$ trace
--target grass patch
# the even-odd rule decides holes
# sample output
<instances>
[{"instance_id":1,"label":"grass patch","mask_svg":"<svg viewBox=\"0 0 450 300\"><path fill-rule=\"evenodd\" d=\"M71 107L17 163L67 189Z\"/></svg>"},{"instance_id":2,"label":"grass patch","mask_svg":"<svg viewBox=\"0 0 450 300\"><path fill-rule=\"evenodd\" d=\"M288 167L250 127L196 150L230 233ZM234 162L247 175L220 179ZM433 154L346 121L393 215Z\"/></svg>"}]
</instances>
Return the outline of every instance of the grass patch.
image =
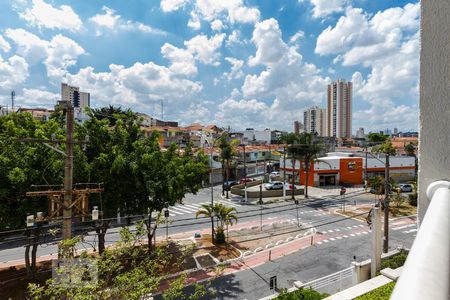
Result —
<instances>
[{"instance_id":1,"label":"grass patch","mask_svg":"<svg viewBox=\"0 0 450 300\"><path fill-rule=\"evenodd\" d=\"M401 252L392 256L388 258L383 259L381 263L381 269L388 268L395 269L400 267L403 266L406 260L408 253L407 251L402 250Z\"/></svg>"},{"instance_id":2,"label":"grass patch","mask_svg":"<svg viewBox=\"0 0 450 300\"><path fill-rule=\"evenodd\" d=\"M380 300L389 299L392 293L395 286L395 282L391 282L387 284L369 292L358 297L354 299L356 300Z\"/></svg>"},{"instance_id":3,"label":"grass patch","mask_svg":"<svg viewBox=\"0 0 450 300\"><path fill-rule=\"evenodd\" d=\"M329 294L323 293L316 291L311 288L301 288L292 292L286 292L286 290L282 290L280 291L280 295L276 298L274 299L279 300L296 300L300 299L305 300L320 300L325 298L329 296Z\"/></svg>"}]
</instances>

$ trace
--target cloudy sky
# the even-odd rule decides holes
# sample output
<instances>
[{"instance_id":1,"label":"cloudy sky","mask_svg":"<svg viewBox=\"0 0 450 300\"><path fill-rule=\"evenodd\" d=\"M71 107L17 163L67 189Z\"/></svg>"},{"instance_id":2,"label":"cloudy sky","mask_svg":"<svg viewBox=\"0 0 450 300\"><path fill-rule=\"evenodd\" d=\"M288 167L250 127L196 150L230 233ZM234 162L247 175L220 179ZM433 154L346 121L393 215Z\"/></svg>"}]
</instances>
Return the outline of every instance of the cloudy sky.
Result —
<instances>
[{"instance_id":1,"label":"cloudy sky","mask_svg":"<svg viewBox=\"0 0 450 300\"><path fill-rule=\"evenodd\" d=\"M324 0L111 0L70 1L66 0L1 0L0 5L0 105L10 105L10 91L15 89L17 106L50 107L60 96L60 82L66 82L90 93L92 106L119 105L157 117L161 117L161 102L164 102L164 117L185 124L195 122L212 123L237 129L249 127L292 130L294 120L302 120L303 109L312 105L325 106L327 84L339 78L354 82L353 129L364 126L366 131L397 127L401 130L417 129L418 121L419 21L420 7L418 1Z\"/></svg>"}]
</instances>

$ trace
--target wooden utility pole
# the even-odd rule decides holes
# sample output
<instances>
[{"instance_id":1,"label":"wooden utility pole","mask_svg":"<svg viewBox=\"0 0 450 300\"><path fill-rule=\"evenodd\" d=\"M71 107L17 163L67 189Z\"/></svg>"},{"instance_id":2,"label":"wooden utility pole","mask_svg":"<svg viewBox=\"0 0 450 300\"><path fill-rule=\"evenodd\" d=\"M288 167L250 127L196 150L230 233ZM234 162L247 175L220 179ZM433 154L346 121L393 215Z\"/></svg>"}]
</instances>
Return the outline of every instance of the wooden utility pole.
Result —
<instances>
[{"instance_id":1,"label":"wooden utility pole","mask_svg":"<svg viewBox=\"0 0 450 300\"><path fill-rule=\"evenodd\" d=\"M71 203L72 205L73 173L73 138L74 116L74 109L70 101L64 101L64 107L66 111L66 144L65 161L64 184L63 217L63 222L62 235L63 239L67 239L71 238L72 230L72 210Z\"/></svg>"},{"instance_id":2,"label":"wooden utility pole","mask_svg":"<svg viewBox=\"0 0 450 300\"><path fill-rule=\"evenodd\" d=\"M384 210L384 230L383 249L383 253L387 253L388 251L389 226L389 201L390 193L389 172L389 153L386 154L385 173L385 189Z\"/></svg>"}]
</instances>

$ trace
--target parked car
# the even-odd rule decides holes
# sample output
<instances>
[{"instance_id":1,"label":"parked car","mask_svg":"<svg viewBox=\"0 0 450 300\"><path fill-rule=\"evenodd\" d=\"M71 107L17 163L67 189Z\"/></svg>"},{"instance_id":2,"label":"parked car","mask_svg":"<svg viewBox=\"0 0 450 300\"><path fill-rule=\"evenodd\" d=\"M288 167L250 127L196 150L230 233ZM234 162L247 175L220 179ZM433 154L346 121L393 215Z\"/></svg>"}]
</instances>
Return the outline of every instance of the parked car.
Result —
<instances>
[{"instance_id":1,"label":"parked car","mask_svg":"<svg viewBox=\"0 0 450 300\"><path fill-rule=\"evenodd\" d=\"M245 177L247 178L242 178L239 183L239 184L243 184L247 182L252 182L256 180L253 178Z\"/></svg>"},{"instance_id":2,"label":"parked car","mask_svg":"<svg viewBox=\"0 0 450 300\"><path fill-rule=\"evenodd\" d=\"M401 192L412 192L413 190L413 186L410 184L399 184L399 189L400 187Z\"/></svg>"},{"instance_id":3,"label":"parked car","mask_svg":"<svg viewBox=\"0 0 450 300\"><path fill-rule=\"evenodd\" d=\"M271 178L272 177L276 177L280 176L280 172L276 171L274 171L270 173Z\"/></svg>"},{"instance_id":4,"label":"parked car","mask_svg":"<svg viewBox=\"0 0 450 300\"><path fill-rule=\"evenodd\" d=\"M283 183L279 181L274 181L270 183L266 183L264 186L266 190L276 190L283 189Z\"/></svg>"},{"instance_id":5,"label":"parked car","mask_svg":"<svg viewBox=\"0 0 450 300\"><path fill-rule=\"evenodd\" d=\"M225 181L223 184L223 189L226 191L228 191L232 188L231 187L240 184L236 181L233 180L229 181Z\"/></svg>"},{"instance_id":6,"label":"parked car","mask_svg":"<svg viewBox=\"0 0 450 300\"><path fill-rule=\"evenodd\" d=\"M380 189L376 189L375 187L371 187L370 189L370 193L375 194L384 194L384 186Z\"/></svg>"}]
</instances>

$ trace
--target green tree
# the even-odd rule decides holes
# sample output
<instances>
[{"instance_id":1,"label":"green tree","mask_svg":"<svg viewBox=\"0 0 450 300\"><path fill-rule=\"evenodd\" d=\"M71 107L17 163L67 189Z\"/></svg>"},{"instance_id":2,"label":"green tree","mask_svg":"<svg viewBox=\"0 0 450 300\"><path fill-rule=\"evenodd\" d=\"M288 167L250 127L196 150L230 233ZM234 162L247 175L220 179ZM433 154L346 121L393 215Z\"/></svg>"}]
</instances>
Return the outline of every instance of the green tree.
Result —
<instances>
[{"instance_id":1,"label":"green tree","mask_svg":"<svg viewBox=\"0 0 450 300\"><path fill-rule=\"evenodd\" d=\"M139 244L146 234L143 222L136 225L136 230L132 231L126 227L120 231L120 241L113 247L108 247L101 256L90 256L85 253L81 254L80 259L87 259L91 266L96 266L97 274L97 280L83 281L72 274L80 274L81 265L70 263L74 261L74 248L76 244L76 239L61 242L60 249L64 249L65 257L69 263L61 266L58 271L61 275L59 280L53 279L46 280L45 285L29 284L29 299L143 299L157 291L163 282L169 285L163 292L163 299L188 298L181 292L186 280L186 274L184 273L171 279L167 277L174 268L179 269L184 259L192 252L188 250L172 253L169 246L160 246L149 256ZM207 294L206 286L195 284L196 298L188 297L192 299L196 299Z\"/></svg>"},{"instance_id":2,"label":"green tree","mask_svg":"<svg viewBox=\"0 0 450 300\"><path fill-rule=\"evenodd\" d=\"M238 141L236 140L230 140L229 135L223 135L218 138L218 146L220 150L220 162L221 160L223 178L225 178L225 181L223 179L222 188L222 192L224 189L224 183L229 181L230 173L231 163L237 154L236 145L237 147ZM229 198L229 187L226 190L226 198Z\"/></svg>"},{"instance_id":3,"label":"green tree","mask_svg":"<svg viewBox=\"0 0 450 300\"><path fill-rule=\"evenodd\" d=\"M409 156L415 156L416 147L415 146L413 143L408 143L410 144L405 145L404 149L408 157Z\"/></svg>"},{"instance_id":4,"label":"green tree","mask_svg":"<svg viewBox=\"0 0 450 300\"><path fill-rule=\"evenodd\" d=\"M289 133L282 138L283 141L288 144L287 150L293 166L293 171L292 175L295 179L295 172L294 174L296 160L304 161L306 179L305 177L305 198L308 198L308 194L309 174L311 162L315 160L320 152L322 150L323 146L313 133L300 133L302 134ZM292 199L294 199L294 193L292 193Z\"/></svg>"},{"instance_id":5,"label":"green tree","mask_svg":"<svg viewBox=\"0 0 450 300\"><path fill-rule=\"evenodd\" d=\"M390 136L379 133L369 133L368 136L369 142L372 144L377 144L385 142L388 138Z\"/></svg>"},{"instance_id":6,"label":"green tree","mask_svg":"<svg viewBox=\"0 0 450 300\"><path fill-rule=\"evenodd\" d=\"M208 218L216 217L216 225L215 236L211 238L213 242L224 242L224 229L225 225L233 225L233 222L236 223L238 219L235 208L227 207L220 203L213 204L215 205L207 204L203 204L201 209L196 212L196 218L203 215ZM211 233L214 235L214 232Z\"/></svg>"}]
</instances>

